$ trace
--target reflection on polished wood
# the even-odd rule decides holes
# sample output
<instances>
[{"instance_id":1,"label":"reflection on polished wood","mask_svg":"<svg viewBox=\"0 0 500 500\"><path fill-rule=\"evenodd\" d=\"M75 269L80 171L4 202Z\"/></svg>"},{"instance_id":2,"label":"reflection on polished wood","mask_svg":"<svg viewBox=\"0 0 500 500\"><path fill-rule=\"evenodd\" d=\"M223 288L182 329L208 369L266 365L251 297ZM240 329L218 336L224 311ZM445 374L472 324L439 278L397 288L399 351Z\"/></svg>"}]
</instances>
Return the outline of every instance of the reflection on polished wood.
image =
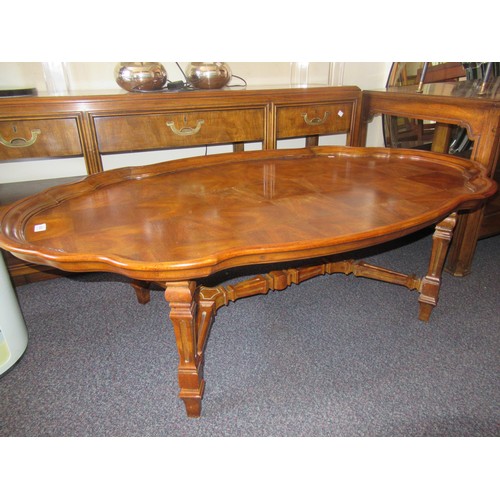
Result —
<instances>
[{"instance_id":1,"label":"reflection on polished wood","mask_svg":"<svg viewBox=\"0 0 500 500\"><path fill-rule=\"evenodd\" d=\"M179 353L178 371L180 394L189 416L200 416L204 386L203 371L204 352L211 324L218 309L229 302L245 297L282 289L319 275L340 272L394 283L419 292L420 319L427 320L438 299L442 270L455 221L454 212L477 209L496 189L481 165L467 160L426 152L376 148L318 147L293 150L263 151L217 155L173 161L150 166L119 169L91 176L80 182L54 188L4 208L1 213L0 246L25 260L69 271L105 271L119 273L132 278L139 301L146 304L149 297L149 282L159 283L165 290ZM422 278L335 256L395 239L437 223L427 276ZM279 269L235 285L214 287L201 286L198 280L223 270L259 264L276 264ZM314 265L291 267L288 263L312 258L325 258Z\"/></svg>"}]
</instances>

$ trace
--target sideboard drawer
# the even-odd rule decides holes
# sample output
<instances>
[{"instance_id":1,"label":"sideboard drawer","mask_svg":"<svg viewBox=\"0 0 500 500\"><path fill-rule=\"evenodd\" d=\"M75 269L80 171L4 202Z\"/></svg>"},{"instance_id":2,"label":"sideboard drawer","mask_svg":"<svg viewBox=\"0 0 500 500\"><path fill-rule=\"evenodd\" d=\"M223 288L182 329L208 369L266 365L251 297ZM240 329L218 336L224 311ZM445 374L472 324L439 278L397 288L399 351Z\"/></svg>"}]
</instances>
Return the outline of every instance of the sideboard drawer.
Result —
<instances>
[{"instance_id":1,"label":"sideboard drawer","mask_svg":"<svg viewBox=\"0 0 500 500\"><path fill-rule=\"evenodd\" d=\"M341 103L339 104L311 105L291 106L286 106L277 108L277 139L315 135L321 135L339 133L348 133L351 127L352 103Z\"/></svg>"},{"instance_id":2,"label":"sideboard drawer","mask_svg":"<svg viewBox=\"0 0 500 500\"><path fill-rule=\"evenodd\" d=\"M133 151L211 144L220 144L263 140L265 135L265 120L264 109L246 109L242 110L182 112L178 113L119 116L107 117L96 117L95 122L100 152L105 153Z\"/></svg>"},{"instance_id":3,"label":"sideboard drawer","mask_svg":"<svg viewBox=\"0 0 500 500\"><path fill-rule=\"evenodd\" d=\"M82 149L76 119L72 118L59 118L58 119L18 120L0 121L0 160L12 160L24 158L37 158L54 157L77 156L82 154Z\"/></svg>"}]
</instances>

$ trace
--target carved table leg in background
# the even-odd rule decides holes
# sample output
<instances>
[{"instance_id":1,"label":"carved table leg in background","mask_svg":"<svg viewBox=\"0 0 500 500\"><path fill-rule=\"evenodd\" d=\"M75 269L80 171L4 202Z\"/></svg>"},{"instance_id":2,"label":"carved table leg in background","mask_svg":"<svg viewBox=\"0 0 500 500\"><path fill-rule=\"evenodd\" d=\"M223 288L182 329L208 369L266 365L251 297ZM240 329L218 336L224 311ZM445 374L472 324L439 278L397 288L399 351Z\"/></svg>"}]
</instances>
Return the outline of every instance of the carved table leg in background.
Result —
<instances>
[{"instance_id":1,"label":"carved table leg in background","mask_svg":"<svg viewBox=\"0 0 500 500\"><path fill-rule=\"evenodd\" d=\"M137 280L133 280L130 285L134 288L139 304L147 304L150 300L150 287L151 283Z\"/></svg>"},{"instance_id":2,"label":"carved table leg in background","mask_svg":"<svg viewBox=\"0 0 500 500\"><path fill-rule=\"evenodd\" d=\"M452 237L454 228L456 223L457 215L453 213L437 225L433 237L433 242L428 271L426 276L422 279L419 300L420 305L419 312L419 320L428 321L431 313L437 303L442 273L447 253Z\"/></svg>"},{"instance_id":3,"label":"carved table leg in background","mask_svg":"<svg viewBox=\"0 0 500 500\"><path fill-rule=\"evenodd\" d=\"M473 212L461 214L457 220L457 225L454 232L455 236L450 248L448 260L446 264L446 270L451 274L458 277L465 276L471 272L472 262L476 247L484 212L484 207Z\"/></svg>"},{"instance_id":4,"label":"carved table leg in background","mask_svg":"<svg viewBox=\"0 0 500 500\"><path fill-rule=\"evenodd\" d=\"M199 417L201 413L201 402L205 383L203 377L203 351L198 349L197 302L197 290L195 281L186 281L184 282L170 282L166 283L165 297L171 307L170 318L173 324L179 356L178 377L180 390L179 397L184 401L188 417Z\"/></svg>"}]
</instances>

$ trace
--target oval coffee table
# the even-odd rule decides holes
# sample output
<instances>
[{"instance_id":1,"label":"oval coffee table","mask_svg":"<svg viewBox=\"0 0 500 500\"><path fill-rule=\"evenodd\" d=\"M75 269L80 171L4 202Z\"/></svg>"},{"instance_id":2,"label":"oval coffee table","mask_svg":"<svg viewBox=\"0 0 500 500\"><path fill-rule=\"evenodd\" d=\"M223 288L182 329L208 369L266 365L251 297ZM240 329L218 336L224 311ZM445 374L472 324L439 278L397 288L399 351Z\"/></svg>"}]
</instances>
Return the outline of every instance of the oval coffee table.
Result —
<instances>
[{"instance_id":1,"label":"oval coffee table","mask_svg":"<svg viewBox=\"0 0 500 500\"><path fill-rule=\"evenodd\" d=\"M443 267L458 210L477 210L497 188L479 164L463 159L423 151L377 148L317 147L313 148L222 154L171 161L149 166L123 168L92 175L79 182L53 188L5 207L0 214L0 246L27 261L76 272L101 271L118 273L132 278L139 302L149 301L149 285L152 281L164 287L179 353L178 373L180 394L189 416L199 416L204 388L203 369L204 350L212 322L219 307L240 298L282 289L315 276L339 272L372 278L400 285L419 292L419 318L426 321L437 302ZM346 253L399 238L431 225L436 225L427 275L421 278L345 258ZM278 269L234 285L209 287L198 285L199 280L225 270L261 264L274 265ZM296 262L313 258L326 258L301 267Z\"/></svg>"}]
</instances>

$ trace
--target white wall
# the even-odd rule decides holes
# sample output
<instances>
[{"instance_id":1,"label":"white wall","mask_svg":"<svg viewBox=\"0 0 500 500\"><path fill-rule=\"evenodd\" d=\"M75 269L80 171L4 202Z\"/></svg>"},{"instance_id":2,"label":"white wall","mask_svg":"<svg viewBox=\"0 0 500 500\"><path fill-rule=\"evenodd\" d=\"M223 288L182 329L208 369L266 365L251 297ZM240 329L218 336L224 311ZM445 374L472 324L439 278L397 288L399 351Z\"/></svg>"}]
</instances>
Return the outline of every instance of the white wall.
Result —
<instances>
[{"instance_id":1,"label":"white wall","mask_svg":"<svg viewBox=\"0 0 500 500\"><path fill-rule=\"evenodd\" d=\"M340 85L343 77L353 84L363 87L383 86L388 74L387 63L346 63L312 62L299 63L287 62L229 62L233 74L243 77L247 82L249 86L258 85L288 85L292 83L331 84ZM67 63L45 63L45 67L61 65L67 73L69 89L73 91L112 89L118 89L114 79L114 72L117 62L71 62ZM21 87L35 87L42 92L47 91L47 86L44 71L44 63L38 62L0 62L0 88ZM177 80L182 79L182 74L175 62L162 62L166 69L170 80ZM184 70L189 63L180 61L179 66ZM307 79L303 82L299 82L300 73ZM232 83L238 83L235 78Z\"/></svg>"},{"instance_id":2,"label":"white wall","mask_svg":"<svg viewBox=\"0 0 500 500\"><path fill-rule=\"evenodd\" d=\"M297 84L356 85L362 89L381 88L385 86L391 63L354 63L306 62L301 63L279 62L228 62L234 75L243 77L249 86L273 85L284 86ZM83 93L89 90L118 89L114 77L114 69L118 62L78 62L45 64L38 62L0 62L0 88L35 87L41 92L46 91L52 75L57 80L57 69L64 71L66 79L58 84L75 93ZM0 162L0 183L5 183L29 180L85 175L86 171L83 158L70 158L68 159ZM175 150L117 155L107 155L102 158L105 170L123 166L149 164L180 157L205 154L205 148L191 148L187 150ZM383 138L380 118L373 121L368 127L367 146L383 146ZM174 62L163 62L170 80L182 80L182 74ZM320 144L345 144L345 136L321 137ZM302 145L298 140L280 141L279 147L296 147ZM230 146L209 146L209 153L214 153L230 151ZM260 144L252 144L247 149L260 148ZM180 65L184 69L188 63L181 61ZM235 78L230 84L240 83Z\"/></svg>"},{"instance_id":3,"label":"white wall","mask_svg":"<svg viewBox=\"0 0 500 500\"><path fill-rule=\"evenodd\" d=\"M392 64L391 62L383 63L371 62L369 63L345 63L343 78L343 85L356 85L363 90L384 88L386 84ZM366 142L367 146L384 146L384 142L382 122L382 116L377 116L369 124L367 132L367 138Z\"/></svg>"}]
</instances>

